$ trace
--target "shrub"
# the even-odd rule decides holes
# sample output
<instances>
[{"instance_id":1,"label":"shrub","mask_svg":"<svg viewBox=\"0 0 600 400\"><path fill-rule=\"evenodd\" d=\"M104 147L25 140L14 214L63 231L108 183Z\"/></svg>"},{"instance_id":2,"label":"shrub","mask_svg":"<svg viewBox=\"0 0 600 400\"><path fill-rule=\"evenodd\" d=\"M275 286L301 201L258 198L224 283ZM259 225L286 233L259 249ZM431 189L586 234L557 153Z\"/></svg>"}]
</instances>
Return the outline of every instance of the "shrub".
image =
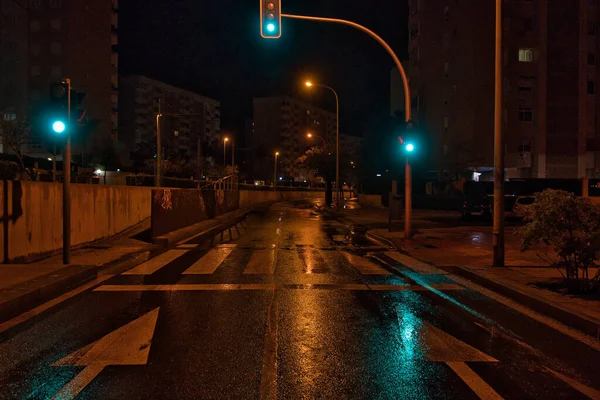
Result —
<instances>
[{"instance_id":1,"label":"shrub","mask_svg":"<svg viewBox=\"0 0 600 400\"><path fill-rule=\"evenodd\" d=\"M522 251L528 250L531 246L543 243L552 246L555 252L555 257L547 260L552 266L558 268L566 282L568 290L572 292L584 292L598 290L600 275L600 269L594 276L590 278L588 269L594 266L600 255L600 207L593 205L588 199L575 197L572 193L559 190L548 189L535 195L535 201L531 208L531 214L526 225L515 233L520 236L522 244Z\"/></svg>"}]
</instances>

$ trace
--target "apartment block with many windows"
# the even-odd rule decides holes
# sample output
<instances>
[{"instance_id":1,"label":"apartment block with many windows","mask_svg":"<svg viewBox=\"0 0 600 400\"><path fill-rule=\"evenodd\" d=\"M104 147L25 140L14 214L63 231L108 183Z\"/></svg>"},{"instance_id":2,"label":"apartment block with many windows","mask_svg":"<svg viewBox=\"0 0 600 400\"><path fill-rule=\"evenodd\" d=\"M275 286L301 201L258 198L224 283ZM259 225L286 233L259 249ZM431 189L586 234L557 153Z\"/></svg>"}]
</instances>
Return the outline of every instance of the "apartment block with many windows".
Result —
<instances>
[{"instance_id":1,"label":"apartment block with many windows","mask_svg":"<svg viewBox=\"0 0 600 400\"><path fill-rule=\"evenodd\" d=\"M83 164L97 157L97 153L109 144L114 145L118 139L118 0L30 0L26 3L28 10L28 44L29 48L28 69L28 98L30 113L42 109L49 96L49 84L70 77L73 89L86 93L85 104L88 119L97 122L97 126L92 135L85 138L73 137L72 141L74 161L79 161L79 155ZM33 143L42 143L42 137L33 137ZM39 136L46 133L42 130L38 130Z\"/></svg>"},{"instance_id":2,"label":"apartment block with many windows","mask_svg":"<svg viewBox=\"0 0 600 400\"><path fill-rule=\"evenodd\" d=\"M597 86L600 79L597 62L600 51L600 7L597 0L504 0L503 5L503 127L506 139L506 163L509 177L572 178L597 175L600 168L600 124L598 120L599 96ZM490 1L448 0L409 0L409 61L406 67L410 76L414 119L417 126L431 143L433 165L438 168L457 171L466 169L486 173L493 167L494 105L495 3ZM400 96L396 85L392 95Z\"/></svg>"},{"instance_id":3,"label":"apartment block with many windows","mask_svg":"<svg viewBox=\"0 0 600 400\"><path fill-rule=\"evenodd\" d=\"M288 96L279 97L255 98L253 106L253 116L254 128L252 142L253 153L251 157L252 173L255 179L264 179L271 180L273 175L274 151L280 151L279 166L279 176L298 180L310 179L310 171L306 171L298 166L297 160L312 146L322 146L324 141L326 151L334 154L336 133L336 114ZM311 138L306 137L308 133L312 134Z\"/></svg>"},{"instance_id":4,"label":"apartment block with many windows","mask_svg":"<svg viewBox=\"0 0 600 400\"><path fill-rule=\"evenodd\" d=\"M218 145L218 136L220 132L220 102L194 93L144 76L134 75L120 78L120 123L121 141L132 154L146 148L146 158L152 158L155 153L156 145L156 117L159 111L159 100L164 116L162 120L162 140L165 159L173 159L181 157L198 162L197 156L208 154L210 149L215 149ZM132 162L137 157L143 157L143 150L139 155L131 154Z\"/></svg>"}]
</instances>

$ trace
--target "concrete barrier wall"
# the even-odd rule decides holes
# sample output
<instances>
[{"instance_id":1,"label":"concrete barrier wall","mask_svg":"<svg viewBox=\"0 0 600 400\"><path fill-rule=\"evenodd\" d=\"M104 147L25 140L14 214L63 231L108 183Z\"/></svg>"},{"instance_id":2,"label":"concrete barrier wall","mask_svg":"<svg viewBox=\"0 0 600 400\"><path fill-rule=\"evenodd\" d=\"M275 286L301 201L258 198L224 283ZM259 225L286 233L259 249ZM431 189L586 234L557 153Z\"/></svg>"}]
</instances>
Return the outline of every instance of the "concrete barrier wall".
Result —
<instances>
[{"instance_id":1,"label":"concrete barrier wall","mask_svg":"<svg viewBox=\"0 0 600 400\"><path fill-rule=\"evenodd\" d=\"M307 199L314 199L323 198L324 200L325 193L321 191L310 192L308 191L300 191L296 192L290 191L264 191L244 190L240 190L240 207L245 208L253 205L283 201L287 201Z\"/></svg>"},{"instance_id":2,"label":"concrete barrier wall","mask_svg":"<svg viewBox=\"0 0 600 400\"><path fill-rule=\"evenodd\" d=\"M0 199L3 228L0 233L0 248L3 262L18 261L62 249L62 183L4 181L0 189ZM150 217L151 209L151 188L99 185L72 184L71 189L71 242L73 246L91 242L117 234Z\"/></svg>"}]
</instances>

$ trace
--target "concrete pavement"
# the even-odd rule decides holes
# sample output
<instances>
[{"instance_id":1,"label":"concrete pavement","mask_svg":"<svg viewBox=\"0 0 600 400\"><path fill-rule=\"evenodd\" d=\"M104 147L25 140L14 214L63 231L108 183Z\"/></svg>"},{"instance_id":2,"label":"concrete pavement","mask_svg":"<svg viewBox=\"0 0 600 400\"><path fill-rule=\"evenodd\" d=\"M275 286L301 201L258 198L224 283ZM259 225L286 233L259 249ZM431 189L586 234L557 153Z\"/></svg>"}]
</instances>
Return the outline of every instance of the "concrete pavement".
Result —
<instances>
[{"instance_id":1,"label":"concrete pavement","mask_svg":"<svg viewBox=\"0 0 600 400\"><path fill-rule=\"evenodd\" d=\"M582 335L565 331L559 324L541 320L452 279L442 271L422 269L417 259L393 260L399 253L349 240L347 226L313 211L309 204L295 203L274 205L271 210L251 215L243 226L212 238L196 238L175 246L121 274L98 283L75 296L57 302L34 317L0 330L0 398L194 399L255 398L263 399L332 398L364 399L431 398L461 399L592 398L600 394L597 379L599 343Z\"/></svg>"}]
</instances>

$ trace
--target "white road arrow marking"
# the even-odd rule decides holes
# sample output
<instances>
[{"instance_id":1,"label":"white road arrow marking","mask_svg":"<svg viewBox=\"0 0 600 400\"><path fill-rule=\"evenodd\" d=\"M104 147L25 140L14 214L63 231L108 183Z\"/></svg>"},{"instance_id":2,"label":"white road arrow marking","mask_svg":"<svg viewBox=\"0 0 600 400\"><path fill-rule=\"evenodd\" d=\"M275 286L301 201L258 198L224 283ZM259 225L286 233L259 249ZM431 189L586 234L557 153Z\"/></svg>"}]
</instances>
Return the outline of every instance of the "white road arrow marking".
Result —
<instances>
[{"instance_id":1,"label":"white road arrow marking","mask_svg":"<svg viewBox=\"0 0 600 400\"><path fill-rule=\"evenodd\" d=\"M482 379L468 366L465 362L498 362L498 360L463 342L430 324L418 320L414 315L408 313L403 316L399 315L399 321L401 328L400 340L405 348L415 350L409 352L411 357L424 359L431 362L442 362L447 364L480 399L498 400L503 398L497 392Z\"/></svg>"},{"instance_id":2,"label":"white road arrow marking","mask_svg":"<svg viewBox=\"0 0 600 400\"><path fill-rule=\"evenodd\" d=\"M75 398L107 365L147 365L152 338L154 334L159 308L152 311L114 331L100 339L76 351L56 362L51 366L86 366L83 370L60 390L52 399L66 400Z\"/></svg>"}]
</instances>

